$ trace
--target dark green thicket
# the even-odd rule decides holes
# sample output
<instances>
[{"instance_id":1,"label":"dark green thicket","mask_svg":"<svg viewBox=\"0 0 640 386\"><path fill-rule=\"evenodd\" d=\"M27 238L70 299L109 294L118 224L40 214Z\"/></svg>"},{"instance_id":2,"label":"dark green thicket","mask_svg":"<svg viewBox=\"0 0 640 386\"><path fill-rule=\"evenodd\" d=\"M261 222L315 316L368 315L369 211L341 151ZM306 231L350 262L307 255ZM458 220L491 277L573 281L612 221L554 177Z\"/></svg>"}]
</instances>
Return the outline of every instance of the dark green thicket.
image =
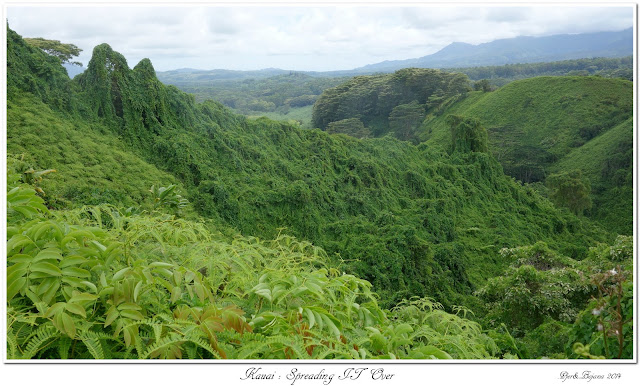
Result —
<instances>
[{"instance_id":1,"label":"dark green thicket","mask_svg":"<svg viewBox=\"0 0 640 386\"><path fill-rule=\"evenodd\" d=\"M130 71L123 57L104 45L97 46L87 71L72 81L78 88L78 113L86 116L96 136L101 130L121 138L117 143L154 166L174 176L186 187L187 197L200 214L222 225L230 225L250 236L275 237L283 226L287 232L325 248L335 263L342 263L342 269L370 280L381 293L381 302L387 306L413 295L429 295L448 306L470 299L474 290L488 278L500 274L509 262L500 258L498 250L543 240L552 248L579 260L594 240L609 240L611 235L570 214L556 209L549 201L504 175L501 167L490 154L475 151L447 153L390 138L361 140L314 130L301 130L297 126L265 119L250 120L234 114L216 102L196 104L193 97L158 82L148 61L144 60ZM415 101L423 105L430 94L441 88L444 94L465 92L468 86L466 77L429 70L404 70L388 76L356 78L347 85L326 94L335 99L317 103L337 104L339 114L360 111L362 121L372 127L385 128L395 107Z\"/></svg>"},{"instance_id":2,"label":"dark green thicket","mask_svg":"<svg viewBox=\"0 0 640 386\"><path fill-rule=\"evenodd\" d=\"M408 105L414 102L423 107L422 114L426 109L426 104L430 97L435 94L442 95L442 101L457 95L464 94L470 89L468 78L461 74L447 73L437 70L412 68L400 70L392 74L369 76L357 76L333 88L325 90L314 105L312 121L313 127L326 129L330 123L350 118L360 119L366 127L370 129L374 136L382 136L390 130L399 130L394 125L397 121L397 114L392 114L395 107L402 105ZM404 140L408 139L402 131L397 137Z\"/></svg>"}]
</instances>

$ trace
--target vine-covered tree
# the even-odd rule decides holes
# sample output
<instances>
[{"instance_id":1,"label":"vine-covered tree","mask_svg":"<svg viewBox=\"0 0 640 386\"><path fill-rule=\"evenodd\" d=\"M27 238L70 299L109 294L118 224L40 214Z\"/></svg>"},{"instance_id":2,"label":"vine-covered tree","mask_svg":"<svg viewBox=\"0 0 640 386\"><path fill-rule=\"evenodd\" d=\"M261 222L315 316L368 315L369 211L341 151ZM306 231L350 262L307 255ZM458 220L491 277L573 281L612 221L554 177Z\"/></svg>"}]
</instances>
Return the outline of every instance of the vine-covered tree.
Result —
<instances>
[{"instance_id":1,"label":"vine-covered tree","mask_svg":"<svg viewBox=\"0 0 640 386\"><path fill-rule=\"evenodd\" d=\"M82 67L82 63L76 61L72 62L71 59L79 55L82 50L73 44L63 43L57 40L50 40L39 37L37 38L24 38L25 42L30 45L41 49L48 54L59 58L63 64L68 63Z\"/></svg>"},{"instance_id":2,"label":"vine-covered tree","mask_svg":"<svg viewBox=\"0 0 640 386\"><path fill-rule=\"evenodd\" d=\"M327 132L329 133L336 134L340 133L352 136L356 138L367 138L371 136L371 133L358 118L349 118L343 120L332 122L327 126Z\"/></svg>"},{"instance_id":3,"label":"vine-covered tree","mask_svg":"<svg viewBox=\"0 0 640 386\"><path fill-rule=\"evenodd\" d=\"M474 118L470 118L454 115L449 115L446 120L450 126L452 139L451 148L452 152L456 151L465 152L487 152L488 150L487 130L481 125L480 121Z\"/></svg>"},{"instance_id":4,"label":"vine-covered tree","mask_svg":"<svg viewBox=\"0 0 640 386\"><path fill-rule=\"evenodd\" d=\"M490 83L487 79L481 79L483 80L476 81L474 84L474 90L477 91L489 92L492 91L492 87Z\"/></svg>"},{"instance_id":5,"label":"vine-covered tree","mask_svg":"<svg viewBox=\"0 0 640 386\"><path fill-rule=\"evenodd\" d=\"M592 204L590 196L591 188L590 181L582 175L581 170L574 170L569 172L564 172L550 175L546 180L547 185L550 190L550 198L556 205L569 208L574 214L581 214L586 210L591 208Z\"/></svg>"},{"instance_id":6,"label":"vine-covered tree","mask_svg":"<svg viewBox=\"0 0 640 386\"><path fill-rule=\"evenodd\" d=\"M395 134L398 139L408 141L414 140L416 136L416 131L424 118L425 114L424 107L415 100L410 103L398 105L392 110L389 116L389 127Z\"/></svg>"}]
</instances>

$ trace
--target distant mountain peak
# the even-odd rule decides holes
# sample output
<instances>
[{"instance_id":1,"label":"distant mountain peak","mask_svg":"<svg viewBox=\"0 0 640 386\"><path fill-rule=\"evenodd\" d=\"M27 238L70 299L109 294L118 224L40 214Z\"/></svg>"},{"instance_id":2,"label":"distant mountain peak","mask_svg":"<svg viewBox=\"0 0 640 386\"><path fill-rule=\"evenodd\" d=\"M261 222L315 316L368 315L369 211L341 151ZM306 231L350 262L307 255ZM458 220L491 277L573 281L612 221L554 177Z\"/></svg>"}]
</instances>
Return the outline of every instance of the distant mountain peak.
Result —
<instances>
[{"instance_id":1,"label":"distant mountain peak","mask_svg":"<svg viewBox=\"0 0 640 386\"><path fill-rule=\"evenodd\" d=\"M628 28L620 31L615 31L569 34L562 34L538 37L527 36L499 39L489 42L475 45L462 42L453 42L434 54L412 59L386 61L367 65L354 70L363 72L392 72L402 68L410 67L429 68L454 68L480 66L489 66L509 64L543 62L598 57L620 57L633 55L633 28Z\"/></svg>"}]
</instances>

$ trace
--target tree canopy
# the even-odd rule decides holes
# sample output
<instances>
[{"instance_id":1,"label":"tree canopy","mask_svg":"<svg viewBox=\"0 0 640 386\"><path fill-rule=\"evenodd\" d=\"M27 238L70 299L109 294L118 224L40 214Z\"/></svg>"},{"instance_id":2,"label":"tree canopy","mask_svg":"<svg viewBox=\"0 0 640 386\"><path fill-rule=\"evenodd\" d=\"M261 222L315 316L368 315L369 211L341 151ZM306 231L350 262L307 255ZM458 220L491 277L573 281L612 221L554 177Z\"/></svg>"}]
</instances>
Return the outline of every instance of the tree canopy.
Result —
<instances>
[{"instance_id":1,"label":"tree canopy","mask_svg":"<svg viewBox=\"0 0 640 386\"><path fill-rule=\"evenodd\" d=\"M76 61L71 63L71 58L78 56L82 50L73 44L63 43L57 40L50 40L39 37L37 38L24 38L25 42L30 45L41 49L48 54L56 57L60 59L62 63L70 63L78 66L82 66L82 63Z\"/></svg>"}]
</instances>

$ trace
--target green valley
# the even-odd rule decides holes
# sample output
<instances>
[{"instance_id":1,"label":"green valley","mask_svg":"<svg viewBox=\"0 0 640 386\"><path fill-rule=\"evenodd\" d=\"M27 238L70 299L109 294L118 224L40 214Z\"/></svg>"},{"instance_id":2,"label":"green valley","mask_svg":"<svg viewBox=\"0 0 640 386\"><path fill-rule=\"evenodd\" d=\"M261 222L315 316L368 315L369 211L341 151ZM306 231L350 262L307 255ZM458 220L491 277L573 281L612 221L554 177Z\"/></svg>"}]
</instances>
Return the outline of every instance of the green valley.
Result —
<instances>
[{"instance_id":1,"label":"green valley","mask_svg":"<svg viewBox=\"0 0 640 386\"><path fill-rule=\"evenodd\" d=\"M314 110L311 123L241 115L217 101L197 97L160 82L150 60L143 59L131 69L123 56L104 43L96 47L85 72L69 80L60 60L28 45L17 33L8 28L7 67L7 295L7 354L10 359L54 358L67 359L417 359L628 358L632 357L633 263L632 218L632 82L594 77L540 77L517 81L491 92L474 91L467 75L427 69L404 69L393 74L323 79L313 91L305 88L313 83L291 81L300 95L287 95L275 87L292 73L271 84L275 105ZM578 170L590 183L592 206L583 214L563 208L554 198L563 196L541 183L547 177Z\"/></svg>"}]
</instances>

